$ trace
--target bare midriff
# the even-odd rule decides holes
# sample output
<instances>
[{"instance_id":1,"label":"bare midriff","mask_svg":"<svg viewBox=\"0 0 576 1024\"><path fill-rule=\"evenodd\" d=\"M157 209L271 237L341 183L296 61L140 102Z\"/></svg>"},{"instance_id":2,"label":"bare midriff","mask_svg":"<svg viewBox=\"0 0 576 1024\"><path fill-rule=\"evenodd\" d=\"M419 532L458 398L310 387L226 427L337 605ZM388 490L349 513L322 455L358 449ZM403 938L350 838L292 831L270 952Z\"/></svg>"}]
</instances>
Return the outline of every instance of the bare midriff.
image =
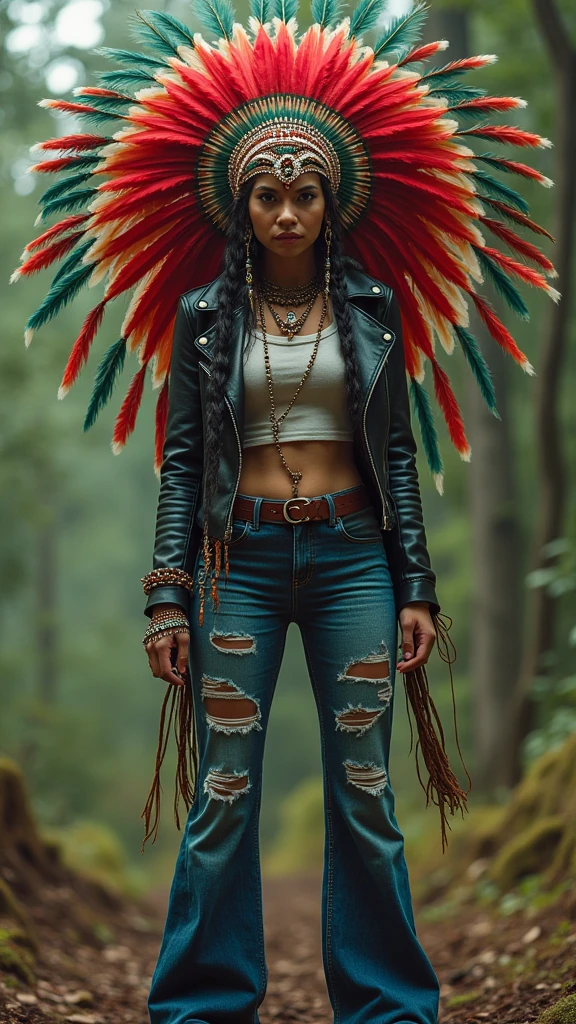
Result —
<instances>
[{"instance_id":1,"label":"bare midriff","mask_svg":"<svg viewBox=\"0 0 576 1024\"><path fill-rule=\"evenodd\" d=\"M280 442L280 446L290 469L303 473L298 488L299 496L312 497L358 485L362 480L353 456L353 443L348 441L310 440ZM242 469L238 489L239 493L267 498L286 499L292 496L292 482L281 460L275 443L245 447L242 457Z\"/></svg>"}]
</instances>

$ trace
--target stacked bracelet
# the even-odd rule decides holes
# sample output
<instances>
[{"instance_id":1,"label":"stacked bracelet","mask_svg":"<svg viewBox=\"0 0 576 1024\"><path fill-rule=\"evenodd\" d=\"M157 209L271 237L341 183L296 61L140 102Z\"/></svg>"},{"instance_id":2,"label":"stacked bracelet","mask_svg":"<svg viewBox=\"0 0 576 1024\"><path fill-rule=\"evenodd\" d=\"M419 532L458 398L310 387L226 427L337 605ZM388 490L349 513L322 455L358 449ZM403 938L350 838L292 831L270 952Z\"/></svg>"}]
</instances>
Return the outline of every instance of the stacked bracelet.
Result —
<instances>
[{"instance_id":1,"label":"stacked bracelet","mask_svg":"<svg viewBox=\"0 0 576 1024\"><path fill-rule=\"evenodd\" d=\"M165 567L154 569L141 578L145 595L149 593L155 587L163 585L180 585L191 591L193 590L194 582L193 577L185 571L178 568Z\"/></svg>"},{"instance_id":2,"label":"stacked bracelet","mask_svg":"<svg viewBox=\"0 0 576 1024\"><path fill-rule=\"evenodd\" d=\"M146 630L142 643L145 645L150 642L155 642L161 638L179 633L189 633L190 629L188 619L184 613L173 609L165 609L153 615L149 625Z\"/></svg>"}]
</instances>

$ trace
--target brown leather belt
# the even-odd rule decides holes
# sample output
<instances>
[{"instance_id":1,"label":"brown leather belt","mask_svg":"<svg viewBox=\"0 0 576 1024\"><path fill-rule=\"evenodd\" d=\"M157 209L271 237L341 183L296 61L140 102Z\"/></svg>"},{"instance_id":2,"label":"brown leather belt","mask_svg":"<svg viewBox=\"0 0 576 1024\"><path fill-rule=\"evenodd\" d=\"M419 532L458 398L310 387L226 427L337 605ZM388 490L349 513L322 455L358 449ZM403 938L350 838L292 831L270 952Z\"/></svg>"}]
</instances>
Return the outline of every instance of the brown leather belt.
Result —
<instances>
[{"instance_id":1,"label":"brown leather belt","mask_svg":"<svg viewBox=\"0 0 576 1024\"><path fill-rule=\"evenodd\" d=\"M312 498L301 496L283 500L263 499L260 506L260 519L267 522L276 522L294 524L306 521L325 520L331 516L328 502L324 497ZM352 490L333 498L336 516L341 516L364 509L372 504L365 486L362 484ZM233 506L233 517L253 521L255 499L248 497L236 497Z\"/></svg>"}]
</instances>

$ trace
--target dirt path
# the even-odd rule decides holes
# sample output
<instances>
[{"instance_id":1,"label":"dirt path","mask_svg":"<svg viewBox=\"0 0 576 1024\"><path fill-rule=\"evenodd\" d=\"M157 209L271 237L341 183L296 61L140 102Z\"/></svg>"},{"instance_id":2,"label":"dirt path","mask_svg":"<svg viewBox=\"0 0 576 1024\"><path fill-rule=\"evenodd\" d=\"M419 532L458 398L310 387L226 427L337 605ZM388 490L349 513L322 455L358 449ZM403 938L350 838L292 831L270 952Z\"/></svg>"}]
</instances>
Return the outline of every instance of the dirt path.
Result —
<instances>
[{"instance_id":1,"label":"dirt path","mask_svg":"<svg viewBox=\"0 0 576 1024\"><path fill-rule=\"evenodd\" d=\"M567 919L561 907L542 911L530 918L520 911L505 917L489 917L487 913L467 909L456 922L417 923L418 933L442 982L440 1024L527 1024L536 1020L540 1012L563 996L576 991L576 922ZM0 971L0 1023L50 1024L59 1020L76 1024L147 1024L146 995L159 944L164 898L158 897L147 909L116 911L112 920L102 926L99 945L85 944L58 926L58 917L43 911L35 921L41 949L32 985ZM261 1024L331 1024L332 1020L322 966L320 948L320 880L316 878L265 881L264 898L269 987L260 1015ZM53 898L54 908L66 895L58 892Z\"/></svg>"}]
</instances>

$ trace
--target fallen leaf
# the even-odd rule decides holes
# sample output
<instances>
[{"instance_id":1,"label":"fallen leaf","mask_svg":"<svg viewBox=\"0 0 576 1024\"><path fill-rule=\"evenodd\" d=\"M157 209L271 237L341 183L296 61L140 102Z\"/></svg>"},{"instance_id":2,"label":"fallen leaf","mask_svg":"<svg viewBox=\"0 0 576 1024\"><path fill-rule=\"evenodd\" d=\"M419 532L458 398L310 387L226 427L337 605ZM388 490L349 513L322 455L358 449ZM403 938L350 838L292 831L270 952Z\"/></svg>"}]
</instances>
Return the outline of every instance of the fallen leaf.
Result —
<instances>
[{"instance_id":1,"label":"fallen leaf","mask_svg":"<svg viewBox=\"0 0 576 1024\"><path fill-rule=\"evenodd\" d=\"M542 931L541 926L536 925L526 932L522 938L522 941L526 944L532 943L534 941L541 935Z\"/></svg>"},{"instance_id":2,"label":"fallen leaf","mask_svg":"<svg viewBox=\"0 0 576 1024\"><path fill-rule=\"evenodd\" d=\"M32 1005L37 1004L38 1000L37 996L31 993L16 993L15 997L21 1004L28 1005Z\"/></svg>"}]
</instances>

